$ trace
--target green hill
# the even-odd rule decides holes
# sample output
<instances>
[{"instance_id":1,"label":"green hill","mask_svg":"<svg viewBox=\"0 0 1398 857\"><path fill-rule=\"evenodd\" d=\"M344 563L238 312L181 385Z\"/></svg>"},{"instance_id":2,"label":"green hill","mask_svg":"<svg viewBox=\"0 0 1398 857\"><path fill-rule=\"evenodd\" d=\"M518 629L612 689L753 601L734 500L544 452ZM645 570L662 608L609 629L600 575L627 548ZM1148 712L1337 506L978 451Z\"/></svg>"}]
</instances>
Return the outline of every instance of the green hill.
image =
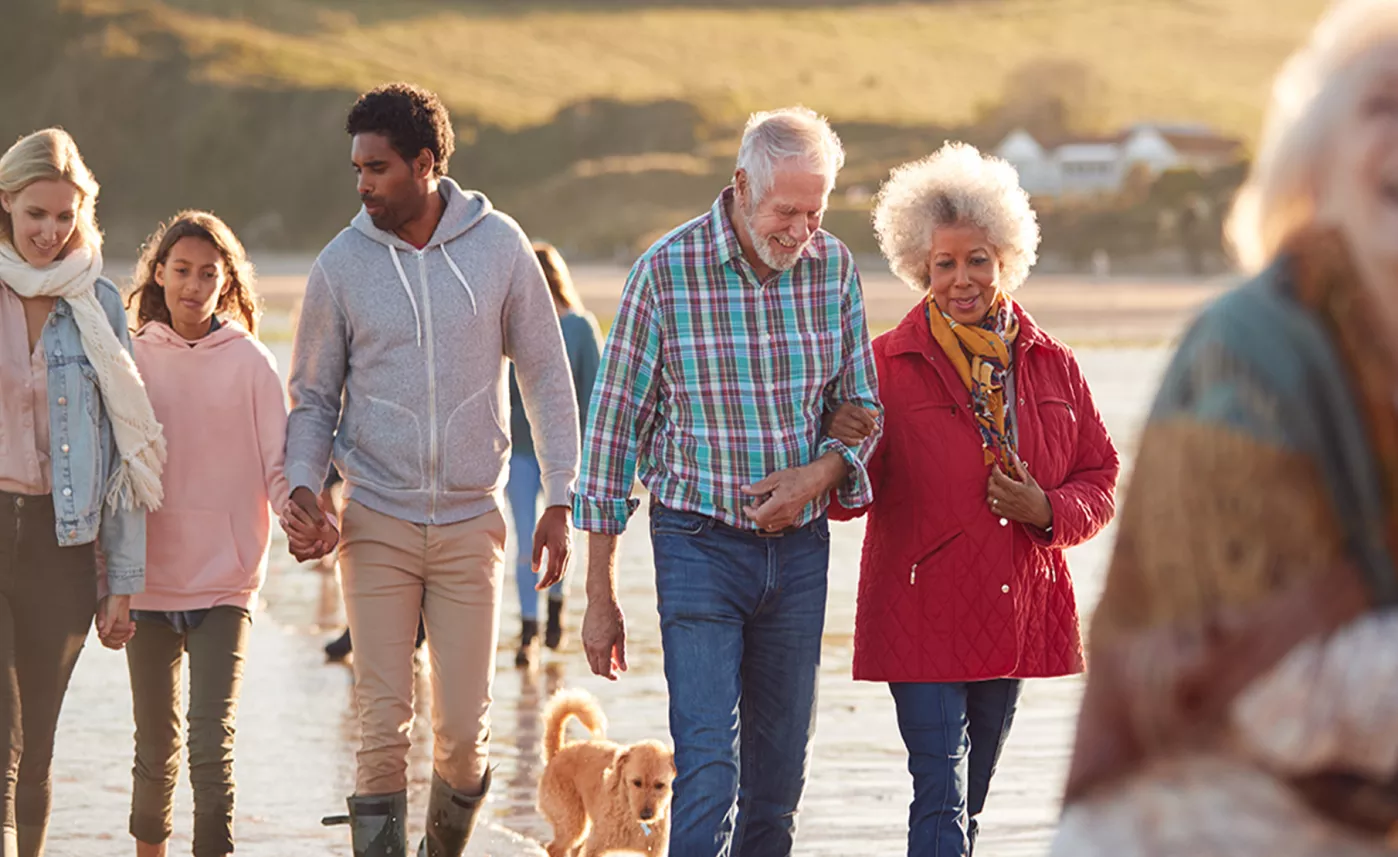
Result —
<instances>
[{"instance_id":1,"label":"green hill","mask_svg":"<svg viewBox=\"0 0 1398 857\"><path fill-rule=\"evenodd\" d=\"M133 242L158 218L181 206L211 207L228 217L253 245L290 249L315 247L344 223L355 204L341 119L357 91L385 80L407 79L439 90L452 108L461 143L452 174L487 192L528 226L579 254L621 255L708 203L728 172L741 119L752 109L801 101L835 119L851 153L842 184L875 186L890 165L956 136L989 146L1016 123L1047 130L1101 131L1142 120L1196 120L1248 139L1255 134L1271 75L1325 6L1325 0L949 0L942 2L536 2L516 0L494 3L346 0L8 0L0 42L0 140L50 123L73 130L104 186L103 219L112 242ZM857 196L833 220L866 233Z\"/></svg>"}]
</instances>

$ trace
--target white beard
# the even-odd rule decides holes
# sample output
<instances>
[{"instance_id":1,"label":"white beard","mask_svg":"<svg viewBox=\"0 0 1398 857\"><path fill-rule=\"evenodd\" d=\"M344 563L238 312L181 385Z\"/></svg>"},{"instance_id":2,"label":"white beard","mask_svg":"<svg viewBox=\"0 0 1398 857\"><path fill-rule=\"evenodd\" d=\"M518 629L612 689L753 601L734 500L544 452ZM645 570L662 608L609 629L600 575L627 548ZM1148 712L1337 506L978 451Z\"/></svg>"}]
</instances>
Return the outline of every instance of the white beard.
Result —
<instances>
[{"instance_id":1,"label":"white beard","mask_svg":"<svg viewBox=\"0 0 1398 857\"><path fill-rule=\"evenodd\" d=\"M774 250L768 237L759 236L756 232L749 212L744 209L741 213L745 228L753 242L759 259L768 267L776 271L784 272L793 268L811 239L790 250L784 250L779 254Z\"/></svg>"}]
</instances>

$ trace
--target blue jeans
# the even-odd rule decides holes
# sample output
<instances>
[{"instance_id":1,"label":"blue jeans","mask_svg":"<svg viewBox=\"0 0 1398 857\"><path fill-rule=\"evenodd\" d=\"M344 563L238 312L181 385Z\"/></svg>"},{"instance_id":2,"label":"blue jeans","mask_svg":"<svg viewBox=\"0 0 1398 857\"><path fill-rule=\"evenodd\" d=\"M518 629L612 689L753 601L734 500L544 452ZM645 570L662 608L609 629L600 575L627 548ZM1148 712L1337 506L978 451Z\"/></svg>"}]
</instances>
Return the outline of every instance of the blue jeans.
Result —
<instances>
[{"instance_id":1,"label":"blue jeans","mask_svg":"<svg viewBox=\"0 0 1398 857\"><path fill-rule=\"evenodd\" d=\"M515 573L520 602L521 619L538 620L538 593L535 589L539 579L532 566L533 531L537 520L538 499L541 491L541 472L539 463L535 455L512 455L506 492L517 541ZM562 579L548 590L550 600L563 600L565 591L564 581Z\"/></svg>"},{"instance_id":2,"label":"blue jeans","mask_svg":"<svg viewBox=\"0 0 1398 857\"><path fill-rule=\"evenodd\" d=\"M796 817L807 774L810 744L814 729L818 674L827 590L829 531L825 517L781 537L767 538L729 527L705 516L657 507L652 508L651 524L671 731L675 746L677 774L672 809L670 853L674 857L778 857L792 853Z\"/></svg>"},{"instance_id":3,"label":"blue jeans","mask_svg":"<svg viewBox=\"0 0 1398 857\"><path fill-rule=\"evenodd\" d=\"M909 814L908 857L965 857L973 851L978 829L977 815L983 810L994 770L1013 720L1021 688L1020 680L1001 679L966 683L891 683L900 731L909 754L908 766L914 782L914 795Z\"/></svg>"}]
</instances>

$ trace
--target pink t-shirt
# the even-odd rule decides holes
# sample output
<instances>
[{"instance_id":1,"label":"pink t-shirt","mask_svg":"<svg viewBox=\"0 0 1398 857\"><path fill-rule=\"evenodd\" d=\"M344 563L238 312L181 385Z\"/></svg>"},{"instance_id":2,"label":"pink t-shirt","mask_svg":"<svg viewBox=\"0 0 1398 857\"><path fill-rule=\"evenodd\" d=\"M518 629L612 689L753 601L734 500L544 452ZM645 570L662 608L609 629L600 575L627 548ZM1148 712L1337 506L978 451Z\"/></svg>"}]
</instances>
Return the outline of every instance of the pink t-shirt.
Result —
<instances>
[{"instance_id":1,"label":"pink t-shirt","mask_svg":"<svg viewBox=\"0 0 1398 857\"><path fill-rule=\"evenodd\" d=\"M0 491L13 494L44 495L51 493L52 485L46 355L41 340L30 350L23 302L17 293L0 282Z\"/></svg>"}]
</instances>

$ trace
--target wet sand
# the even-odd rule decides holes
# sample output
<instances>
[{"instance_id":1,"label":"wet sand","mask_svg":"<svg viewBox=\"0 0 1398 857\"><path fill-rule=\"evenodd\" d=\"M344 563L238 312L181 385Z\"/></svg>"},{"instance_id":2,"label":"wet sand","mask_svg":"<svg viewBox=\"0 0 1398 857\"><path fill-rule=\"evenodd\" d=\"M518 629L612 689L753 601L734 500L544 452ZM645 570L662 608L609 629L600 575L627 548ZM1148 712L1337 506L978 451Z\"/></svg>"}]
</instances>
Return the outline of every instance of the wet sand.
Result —
<instances>
[{"instance_id":1,"label":"wet sand","mask_svg":"<svg viewBox=\"0 0 1398 857\"><path fill-rule=\"evenodd\" d=\"M339 630L338 594L332 579L292 562L278 541L263 608L254 624L237 740L238 854L272 857L326 857L350 853L346 828L322 829L319 816L343 811L343 797L351 791L357 734L347 665L325 665L320 645ZM514 669L512 641L519 627L511 572L506 571L493 722L493 762L499 766L484 825L468 852L473 855L537 855L550 830L532 807L539 771L540 707L558 687L584 687L599 695L610 717L612 737L623 742L668 735L649 541L642 511L623 540L621 581L631 636L631 672L615 685L590 675L576 644L531 673ZM833 525L830 591L815 753L795 851L803 855L886 855L903 853L911 785L887 687L849 680L854 601L862 523ZM131 769L131 714L124 656L102 649L93 637L80 662L61 722L56 760L51 854L93 857L135 852L126 833ZM983 819L981 854L996 857L1043 854L1052 833L1082 681L1070 678L1029 683ZM1110 428L1124 450L1133 445L1168 352L1160 348L1080 348L1078 356ZM431 764L426 685L419 680L418 720L413 729L411 834L418 837ZM1098 595L1111 540L1111 531L1069 554L1084 614ZM189 853L191 809L187 781L181 774L171 854ZM570 620L575 628L582 608L580 570L574 569ZM277 348L284 371L289 349Z\"/></svg>"}]
</instances>

